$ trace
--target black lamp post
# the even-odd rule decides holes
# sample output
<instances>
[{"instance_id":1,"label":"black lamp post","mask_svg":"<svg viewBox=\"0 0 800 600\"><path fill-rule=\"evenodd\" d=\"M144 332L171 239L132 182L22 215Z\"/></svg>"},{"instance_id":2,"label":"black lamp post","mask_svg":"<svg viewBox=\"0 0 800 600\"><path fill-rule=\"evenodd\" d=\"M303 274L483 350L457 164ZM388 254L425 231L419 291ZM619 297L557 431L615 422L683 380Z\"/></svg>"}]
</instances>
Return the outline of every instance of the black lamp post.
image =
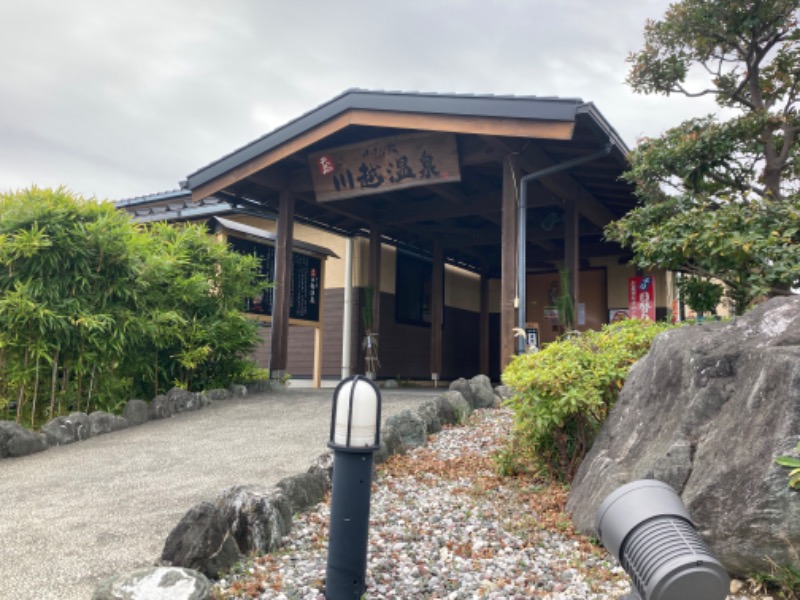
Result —
<instances>
[{"instance_id":1,"label":"black lamp post","mask_svg":"<svg viewBox=\"0 0 800 600\"><path fill-rule=\"evenodd\" d=\"M380 445L381 396L378 387L370 380L358 375L341 381L334 393L329 445L334 451L330 528L326 577L326 599L331 600L360 599L365 591L370 500L374 453Z\"/></svg>"}]
</instances>

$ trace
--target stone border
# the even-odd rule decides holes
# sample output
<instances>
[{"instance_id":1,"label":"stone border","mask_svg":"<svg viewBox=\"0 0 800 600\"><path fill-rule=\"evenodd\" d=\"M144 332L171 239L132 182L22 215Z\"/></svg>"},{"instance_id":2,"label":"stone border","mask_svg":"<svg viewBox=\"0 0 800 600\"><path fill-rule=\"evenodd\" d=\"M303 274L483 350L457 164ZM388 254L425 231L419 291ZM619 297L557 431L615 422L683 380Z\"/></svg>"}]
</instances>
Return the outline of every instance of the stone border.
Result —
<instances>
[{"instance_id":1,"label":"stone border","mask_svg":"<svg viewBox=\"0 0 800 600\"><path fill-rule=\"evenodd\" d=\"M151 572L162 574L164 568L175 568L176 577L215 578L221 573L228 572L249 554L266 554L279 549L291 528L293 515L303 512L320 503L332 486L333 452L328 450L315 459L306 472L286 477L270 488L256 485L237 485L226 488L211 502L199 502L187 512L167 538L161 558ZM470 380L460 379L453 382L447 391L434 399L422 402L414 411L407 409L385 420L381 429L381 445L374 458L376 465L384 462L391 456L426 444L428 435L439 432L446 425L464 425L474 409L496 407L509 396L510 390L502 385L493 390L489 377L478 375ZM115 600L122 597L105 592L113 587L129 587L145 577L141 569L102 582L93 595L93 600ZM178 600L184 596L174 596Z\"/></svg>"},{"instance_id":2,"label":"stone border","mask_svg":"<svg viewBox=\"0 0 800 600\"><path fill-rule=\"evenodd\" d=\"M95 411L89 414L78 412L55 418L43 426L39 432L30 431L14 421L0 421L0 459L20 457L46 450L51 447L69 444L133 426L141 425L149 421L171 417L183 412L198 410L216 402L257 393L269 392L272 388L268 380L260 380L245 385L233 384L226 389L217 389L196 393L175 387L164 395L158 395L149 403L143 400L133 399L126 403L121 416L101 411Z\"/></svg>"}]
</instances>

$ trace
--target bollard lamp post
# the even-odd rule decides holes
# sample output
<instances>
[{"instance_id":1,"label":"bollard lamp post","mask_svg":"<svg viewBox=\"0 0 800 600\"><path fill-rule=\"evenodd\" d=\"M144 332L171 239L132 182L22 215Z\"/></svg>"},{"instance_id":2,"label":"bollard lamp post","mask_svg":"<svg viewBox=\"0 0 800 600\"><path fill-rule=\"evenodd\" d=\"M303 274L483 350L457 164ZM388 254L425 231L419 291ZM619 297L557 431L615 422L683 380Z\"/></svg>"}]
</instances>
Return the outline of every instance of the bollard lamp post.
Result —
<instances>
[{"instance_id":1,"label":"bollard lamp post","mask_svg":"<svg viewBox=\"0 0 800 600\"><path fill-rule=\"evenodd\" d=\"M729 589L729 576L699 535L679 495L668 484L655 480L638 480L622 486L610 494L597 509L595 527L604 546L621 564L632 580L634 592L624 599L632 600L725 600Z\"/></svg>"},{"instance_id":2,"label":"bollard lamp post","mask_svg":"<svg viewBox=\"0 0 800 600\"><path fill-rule=\"evenodd\" d=\"M342 380L334 391L330 436L328 445L334 452L331 510L326 580L326 598L330 600L361 599L365 591L370 500L373 466L373 455L380 445L381 398L379 388L370 380L359 375Z\"/></svg>"}]
</instances>

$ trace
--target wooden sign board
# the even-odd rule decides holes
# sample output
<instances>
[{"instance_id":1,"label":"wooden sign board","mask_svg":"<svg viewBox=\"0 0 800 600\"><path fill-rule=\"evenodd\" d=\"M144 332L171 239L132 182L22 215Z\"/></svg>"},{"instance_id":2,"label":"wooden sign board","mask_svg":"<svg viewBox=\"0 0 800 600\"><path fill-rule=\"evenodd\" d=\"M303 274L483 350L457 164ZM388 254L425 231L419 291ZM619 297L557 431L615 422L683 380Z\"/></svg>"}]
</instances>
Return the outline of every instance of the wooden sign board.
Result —
<instances>
[{"instance_id":1,"label":"wooden sign board","mask_svg":"<svg viewBox=\"0 0 800 600\"><path fill-rule=\"evenodd\" d=\"M317 200L323 202L399 190L405 188L457 181L461 179L455 135L450 133L424 133L381 138L313 153L308 156Z\"/></svg>"},{"instance_id":2,"label":"wooden sign board","mask_svg":"<svg viewBox=\"0 0 800 600\"><path fill-rule=\"evenodd\" d=\"M320 322L320 302L322 262L320 258L292 251L292 273L290 289L290 319L313 322ZM228 237L228 243L233 250L245 254L253 254L261 260L260 272L269 281L274 281L275 249L273 245L263 244L235 237ZM274 291L271 287L255 298L248 300L245 312L261 315L272 315Z\"/></svg>"}]
</instances>

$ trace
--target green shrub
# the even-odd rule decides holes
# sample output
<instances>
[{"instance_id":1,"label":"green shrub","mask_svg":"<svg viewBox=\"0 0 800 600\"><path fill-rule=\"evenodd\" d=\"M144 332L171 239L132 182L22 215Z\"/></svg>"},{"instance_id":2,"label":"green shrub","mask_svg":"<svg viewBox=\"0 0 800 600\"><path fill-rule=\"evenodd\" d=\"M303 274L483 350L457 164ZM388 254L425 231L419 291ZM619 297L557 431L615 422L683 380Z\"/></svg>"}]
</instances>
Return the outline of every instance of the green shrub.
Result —
<instances>
[{"instance_id":1,"label":"green shrub","mask_svg":"<svg viewBox=\"0 0 800 600\"><path fill-rule=\"evenodd\" d=\"M775 459L776 464L792 469L788 475L788 485L790 488L800 490L800 457L796 456L780 456ZM797 443L796 450L797 454L800 455L800 442Z\"/></svg>"},{"instance_id":2,"label":"green shrub","mask_svg":"<svg viewBox=\"0 0 800 600\"><path fill-rule=\"evenodd\" d=\"M605 326L602 330L571 334L547 346L540 352L516 356L502 375L503 382L514 390L514 397L505 403L514 410L514 424L512 440L505 452L514 454L516 465L524 464L527 470L533 470L571 482L581 461L589 449L599 429L616 400L631 366L648 351L656 335L672 327L667 324L633 319ZM506 456L506 467L512 461Z\"/></svg>"},{"instance_id":3,"label":"green shrub","mask_svg":"<svg viewBox=\"0 0 800 600\"><path fill-rule=\"evenodd\" d=\"M243 381L257 372L250 356L259 339L257 324L242 312L246 300L266 287L258 274L258 259L237 253L210 237L202 226L155 224L146 229L131 222L128 215L111 204L84 199L64 189L33 188L0 194L0 418L12 418L31 427L69 411L118 410L129 397L150 397L177 384L193 391L225 386L232 381Z\"/></svg>"}]
</instances>

